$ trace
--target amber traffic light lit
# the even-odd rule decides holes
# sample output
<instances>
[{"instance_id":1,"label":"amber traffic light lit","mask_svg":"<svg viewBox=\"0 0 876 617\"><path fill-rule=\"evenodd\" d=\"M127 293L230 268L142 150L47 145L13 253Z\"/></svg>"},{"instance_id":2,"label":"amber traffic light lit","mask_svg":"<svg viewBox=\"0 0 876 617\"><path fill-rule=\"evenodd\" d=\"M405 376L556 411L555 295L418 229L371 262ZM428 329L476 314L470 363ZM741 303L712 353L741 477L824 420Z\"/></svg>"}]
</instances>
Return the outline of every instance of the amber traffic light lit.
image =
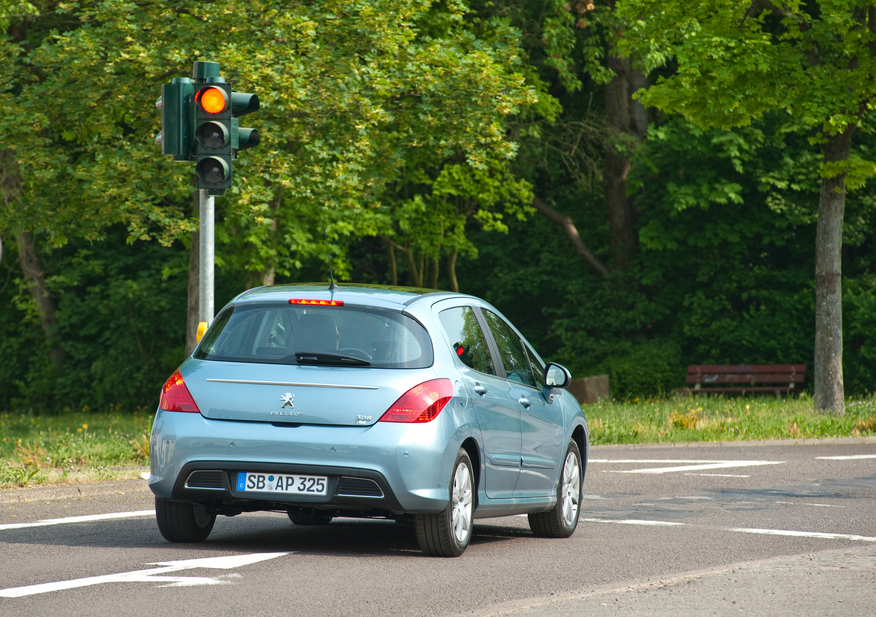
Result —
<instances>
[{"instance_id":1,"label":"amber traffic light lit","mask_svg":"<svg viewBox=\"0 0 876 617\"><path fill-rule=\"evenodd\" d=\"M226 96L223 90L216 88L209 88L199 92L197 101L204 111L211 114L217 114L223 112L226 108Z\"/></svg>"}]
</instances>

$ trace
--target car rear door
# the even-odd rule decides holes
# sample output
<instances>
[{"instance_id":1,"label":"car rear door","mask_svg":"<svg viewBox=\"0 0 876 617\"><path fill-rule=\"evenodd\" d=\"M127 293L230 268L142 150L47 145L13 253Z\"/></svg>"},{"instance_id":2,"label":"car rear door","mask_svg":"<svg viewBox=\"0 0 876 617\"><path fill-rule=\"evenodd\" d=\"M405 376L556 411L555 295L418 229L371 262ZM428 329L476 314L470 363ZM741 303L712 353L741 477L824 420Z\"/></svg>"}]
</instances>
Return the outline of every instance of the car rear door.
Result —
<instances>
[{"instance_id":1,"label":"car rear door","mask_svg":"<svg viewBox=\"0 0 876 617\"><path fill-rule=\"evenodd\" d=\"M457 367L473 405L481 433L484 462L484 487L488 498L513 498L520 472L521 452L521 430L519 405L510 400L507 382L497 374L495 359L482 329L482 323L472 306L453 306L449 303L440 303L437 315L457 360Z\"/></svg>"}]
</instances>

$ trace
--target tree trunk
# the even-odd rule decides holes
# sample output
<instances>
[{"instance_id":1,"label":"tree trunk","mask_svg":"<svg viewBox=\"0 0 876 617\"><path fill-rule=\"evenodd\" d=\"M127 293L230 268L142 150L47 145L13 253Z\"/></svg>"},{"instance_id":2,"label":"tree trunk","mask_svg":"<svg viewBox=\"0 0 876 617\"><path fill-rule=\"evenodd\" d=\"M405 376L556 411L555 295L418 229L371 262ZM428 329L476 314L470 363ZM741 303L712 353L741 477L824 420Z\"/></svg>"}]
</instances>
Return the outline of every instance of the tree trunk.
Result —
<instances>
[{"instance_id":1,"label":"tree trunk","mask_svg":"<svg viewBox=\"0 0 876 617\"><path fill-rule=\"evenodd\" d=\"M278 213L280 202L280 197L278 196L273 201L269 202L269 206L272 211L270 230L270 239L272 246L272 250L276 245L276 239L278 227ZM276 271L274 266L272 263L266 270L262 278L262 285L267 286L274 285Z\"/></svg>"},{"instance_id":2,"label":"tree trunk","mask_svg":"<svg viewBox=\"0 0 876 617\"><path fill-rule=\"evenodd\" d=\"M28 231L18 234L17 241L19 252L19 258L24 277L28 284L28 290L36 305L44 335L49 347L49 356L55 366L60 369L65 359L65 353L57 338L57 331L56 308L45 284L45 274L41 267L35 250L33 234Z\"/></svg>"},{"instance_id":3,"label":"tree trunk","mask_svg":"<svg viewBox=\"0 0 876 617\"><path fill-rule=\"evenodd\" d=\"M814 399L816 411L844 414L844 392L842 358L842 298L841 263L842 233L845 202L844 173L830 178L822 178L816 235L816 294L814 364ZM824 149L824 159L826 163L846 161L849 157L851 137L854 127L850 127L843 133L830 137Z\"/></svg>"},{"instance_id":4,"label":"tree trunk","mask_svg":"<svg viewBox=\"0 0 876 617\"><path fill-rule=\"evenodd\" d=\"M388 243L391 274L391 286L398 286L398 277L397 264L394 245L390 242Z\"/></svg>"},{"instance_id":5,"label":"tree trunk","mask_svg":"<svg viewBox=\"0 0 876 617\"><path fill-rule=\"evenodd\" d=\"M458 293L460 292L456 271L457 251L455 248L450 250L447 263L448 269L448 274L450 282L451 291Z\"/></svg>"},{"instance_id":6,"label":"tree trunk","mask_svg":"<svg viewBox=\"0 0 876 617\"><path fill-rule=\"evenodd\" d=\"M616 75L606 86L605 93L606 120L615 132L614 144L610 143L606 148L603 178L610 226L612 265L615 270L626 270L634 264L638 249L638 236L635 226L635 211L627 194L627 178L631 165L629 157L623 150L634 145L644 137L651 119L649 111L631 96L638 90L647 87L649 83L646 75L633 67L634 61L633 57L621 58L610 48L607 57L607 65ZM615 12L616 0L609 0L610 11ZM625 142L624 147L618 148L619 142ZM617 31L617 37L622 37L624 33Z\"/></svg>"},{"instance_id":7,"label":"tree trunk","mask_svg":"<svg viewBox=\"0 0 876 617\"><path fill-rule=\"evenodd\" d=\"M648 83L643 74L632 69L632 59L622 58L610 53L608 59L608 66L616 75L607 85L605 91L606 120L615 132L614 142L606 147L603 178L609 221L612 262L613 269L621 271L630 268L635 260L638 247L638 238L635 226L635 213L627 192L627 178L631 164L622 142L628 147L643 136L648 124L647 111L632 99L632 92Z\"/></svg>"}]
</instances>

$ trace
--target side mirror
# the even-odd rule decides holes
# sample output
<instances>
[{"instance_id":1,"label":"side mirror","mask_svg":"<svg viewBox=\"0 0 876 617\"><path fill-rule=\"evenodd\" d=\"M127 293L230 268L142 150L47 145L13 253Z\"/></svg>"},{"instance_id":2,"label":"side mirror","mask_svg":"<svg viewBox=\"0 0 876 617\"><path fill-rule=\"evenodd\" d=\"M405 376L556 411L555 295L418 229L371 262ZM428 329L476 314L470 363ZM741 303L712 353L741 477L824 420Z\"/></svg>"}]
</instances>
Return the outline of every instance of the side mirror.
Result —
<instances>
[{"instance_id":1,"label":"side mirror","mask_svg":"<svg viewBox=\"0 0 876 617\"><path fill-rule=\"evenodd\" d=\"M564 366L554 363L548 363L545 369L543 380L547 388L565 388L570 385L572 378L570 372Z\"/></svg>"}]
</instances>

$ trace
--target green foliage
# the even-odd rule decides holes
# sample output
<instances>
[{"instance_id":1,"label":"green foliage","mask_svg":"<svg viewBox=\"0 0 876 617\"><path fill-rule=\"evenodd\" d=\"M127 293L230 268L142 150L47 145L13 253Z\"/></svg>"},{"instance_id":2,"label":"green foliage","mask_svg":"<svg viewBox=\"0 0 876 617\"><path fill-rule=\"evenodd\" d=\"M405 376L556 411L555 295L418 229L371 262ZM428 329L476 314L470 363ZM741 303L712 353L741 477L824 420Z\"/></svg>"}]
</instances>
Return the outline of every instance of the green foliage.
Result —
<instances>
[{"instance_id":1,"label":"green foliage","mask_svg":"<svg viewBox=\"0 0 876 617\"><path fill-rule=\"evenodd\" d=\"M858 124L872 109L876 90L876 30L872 13L875 6L872 0L824 0L816 3L797 0L775 4L769 10L762 2L748 5L728 0L706 0L669 4L655 0L619 0L618 15L631 25L617 47L623 52L635 54L649 70L673 63L673 73L662 75L655 85L640 93L642 103L680 114L704 127L732 128L746 126L772 112L785 110L801 128L825 135L837 135ZM857 161L820 167L823 177L831 177L843 171L850 173L848 188L862 187L867 177L876 173L873 161Z\"/></svg>"},{"instance_id":2,"label":"green foliage","mask_svg":"<svg viewBox=\"0 0 876 617\"><path fill-rule=\"evenodd\" d=\"M188 264L188 254L185 250L164 249L151 243L124 244L124 228L116 228L104 240L93 243L70 242L64 250L44 254L46 269L51 273L46 283L57 299L57 332L67 356L63 371L58 372L48 359L46 344L29 294L19 278L0 297L7 308L0 313L0 346L9 352L0 362L0 399L5 409L56 409L66 406L77 410L85 406L103 410L122 406L153 405L163 382L184 357L184 333L187 279L187 269L173 268L174 262ZM166 267L176 271L165 278L162 272Z\"/></svg>"}]
</instances>

